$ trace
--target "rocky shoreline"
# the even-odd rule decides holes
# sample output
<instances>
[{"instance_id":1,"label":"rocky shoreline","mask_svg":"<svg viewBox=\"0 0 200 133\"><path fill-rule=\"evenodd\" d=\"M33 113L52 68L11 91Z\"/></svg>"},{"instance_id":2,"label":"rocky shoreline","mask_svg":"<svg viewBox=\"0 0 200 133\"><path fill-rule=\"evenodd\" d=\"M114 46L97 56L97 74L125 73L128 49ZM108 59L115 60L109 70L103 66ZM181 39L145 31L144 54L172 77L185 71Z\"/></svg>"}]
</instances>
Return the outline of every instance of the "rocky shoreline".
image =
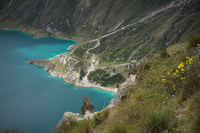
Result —
<instances>
[{"instance_id":1,"label":"rocky shoreline","mask_svg":"<svg viewBox=\"0 0 200 133\"><path fill-rule=\"evenodd\" d=\"M114 88L104 87L97 84L91 83L87 80L87 74L81 82L79 79L79 73L78 73L71 68L69 63L69 69L63 72L62 70L58 69L56 65L52 63L52 58L51 60L47 59L35 59L29 61L30 64L34 64L34 65L42 67L51 74L51 76L61 77L66 83L70 83L75 85L77 87L96 88L100 89L104 91L109 91L115 93L115 97L111 100L107 108L111 108L114 106L118 105L123 98L124 96L124 92L125 90L128 86L136 84L136 75L131 75L127 78L125 82L120 85L119 84L119 88ZM83 114L83 116L78 113L68 112L64 112L64 114L62 118L57 125L56 128L60 128L63 122L68 122L69 119L73 119L78 121L90 118L92 119L94 114L98 113L96 112L92 113L88 111L87 112L84 116ZM67 65L67 63L65 62L69 61L69 57L67 55L63 54L58 57L57 57L60 63L64 65ZM94 69L94 63L92 63L92 64L88 69L88 73ZM73 49L71 46L70 49ZM95 62L95 60L92 61Z\"/></svg>"},{"instance_id":2,"label":"rocky shoreline","mask_svg":"<svg viewBox=\"0 0 200 133\"><path fill-rule=\"evenodd\" d=\"M83 81L81 83L79 80L79 74L77 72L70 70L67 72L67 74L62 75L58 74L58 72L52 69L56 66L54 64L49 61L51 60L45 59L33 59L35 60L30 60L29 63L32 64L36 65L37 66L44 67L44 69L50 73L52 77L53 76L59 77L63 78L63 79L66 83L70 83L75 85L77 87L93 88L97 88L103 90L103 91L107 91L115 93L117 93L118 89L116 88L104 87L97 84L91 83L87 83Z\"/></svg>"},{"instance_id":3,"label":"rocky shoreline","mask_svg":"<svg viewBox=\"0 0 200 133\"><path fill-rule=\"evenodd\" d=\"M83 115L83 116L78 113L69 112L65 112L63 115L62 119L59 122L56 127L57 129L61 127L64 122L68 122L70 120L68 119L73 119L77 121L86 119L90 118L91 120L95 114L104 110L105 109L111 108L119 104L122 99L123 99L124 95L124 93L127 87L131 85L135 85L137 83L137 79L136 75L130 75L124 83L120 85L120 86L117 92L116 93L115 97L111 100L108 106L109 107L107 107L100 111L92 113L90 111L86 111L85 115Z\"/></svg>"},{"instance_id":4,"label":"rocky shoreline","mask_svg":"<svg viewBox=\"0 0 200 133\"><path fill-rule=\"evenodd\" d=\"M55 67L53 63L51 63L49 59L35 59L28 62L31 64L33 64L37 66L44 67L45 70L49 72L52 76L55 76L63 78L63 79L66 83L70 83L75 85L77 87L97 88L98 88L105 91L109 91L115 93L115 96L111 101L109 105L109 106L116 105L120 102L120 98L121 99L125 89L126 88L131 85L135 85L137 83L137 79L136 75L131 75L127 78L125 82L120 85L119 84L119 89L117 88L110 88L101 86L97 84L91 83L85 83L84 85L84 81L80 82L79 79L79 74L74 71L70 70L67 73L69 74L62 75L58 75L58 72L54 71L53 68Z\"/></svg>"}]
</instances>

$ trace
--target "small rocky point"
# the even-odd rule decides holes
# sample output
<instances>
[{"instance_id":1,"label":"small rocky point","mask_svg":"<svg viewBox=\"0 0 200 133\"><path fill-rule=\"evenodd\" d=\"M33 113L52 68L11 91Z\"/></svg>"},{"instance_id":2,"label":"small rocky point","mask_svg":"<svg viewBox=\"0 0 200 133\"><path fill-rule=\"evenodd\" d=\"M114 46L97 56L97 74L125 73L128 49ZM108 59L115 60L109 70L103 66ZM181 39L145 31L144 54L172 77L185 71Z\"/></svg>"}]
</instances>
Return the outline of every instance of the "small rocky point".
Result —
<instances>
[{"instance_id":1,"label":"small rocky point","mask_svg":"<svg viewBox=\"0 0 200 133\"><path fill-rule=\"evenodd\" d=\"M70 118L71 119L78 121L86 119L90 118L88 119L92 119L94 115L96 112L93 112L93 113L88 110L87 110L84 115L80 115L79 113L65 112L62 118L59 122L56 127L57 129L61 127L63 123L68 122L69 122Z\"/></svg>"},{"instance_id":2,"label":"small rocky point","mask_svg":"<svg viewBox=\"0 0 200 133\"><path fill-rule=\"evenodd\" d=\"M49 61L51 60L45 59L33 59L35 60L30 60L29 63L32 64L36 65L37 66L44 67L46 71L48 71L54 67L54 64Z\"/></svg>"}]
</instances>

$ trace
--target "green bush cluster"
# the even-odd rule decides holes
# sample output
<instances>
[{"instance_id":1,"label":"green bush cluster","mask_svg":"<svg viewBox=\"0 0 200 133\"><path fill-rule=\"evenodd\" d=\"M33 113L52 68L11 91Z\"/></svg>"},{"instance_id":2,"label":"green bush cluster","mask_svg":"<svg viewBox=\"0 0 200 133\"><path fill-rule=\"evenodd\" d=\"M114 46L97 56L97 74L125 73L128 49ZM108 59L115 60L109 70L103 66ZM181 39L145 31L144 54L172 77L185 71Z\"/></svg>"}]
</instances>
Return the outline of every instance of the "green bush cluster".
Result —
<instances>
[{"instance_id":1,"label":"green bush cluster","mask_svg":"<svg viewBox=\"0 0 200 133\"><path fill-rule=\"evenodd\" d=\"M82 69L81 68L79 79L82 80L82 79L86 74L84 70Z\"/></svg>"},{"instance_id":2,"label":"green bush cluster","mask_svg":"<svg viewBox=\"0 0 200 133\"><path fill-rule=\"evenodd\" d=\"M89 119L80 121L72 120L74 119L69 119L69 121L68 121L64 123L63 123L61 128L57 129L56 133L94 133L92 132L91 121Z\"/></svg>"},{"instance_id":3,"label":"green bush cluster","mask_svg":"<svg viewBox=\"0 0 200 133\"><path fill-rule=\"evenodd\" d=\"M61 128L57 130L57 133L62 133L60 132L69 133L73 130L73 128L78 126L78 124L79 126L78 121L75 120L70 118L67 122L63 123L61 127L59 127Z\"/></svg>"},{"instance_id":4,"label":"green bush cluster","mask_svg":"<svg viewBox=\"0 0 200 133\"><path fill-rule=\"evenodd\" d=\"M106 73L107 72L101 69L97 69L97 70L92 72L88 75L88 79L95 82L100 83L107 77L110 75Z\"/></svg>"},{"instance_id":5,"label":"green bush cluster","mask_svg":"<svg viewBox=\"0 0 200 133\"><path fill-rule=\"evenodd\" d=\"M79 123L79 124L75 129L73 133L93 133L91 123L92 122L88 119L89 120L85 120Z\"/></svg>"},{"instance_id":6,"label":"green bush cluster","mask_svg":"<svg viewBox=\"0 0 200 133\"><path fill-rule=\"evenodd\" d=\"M98 83L102 86L114 85L116 84L123 83L125 80L125 78L120 74L119 73L115 75L111 76L105 71L101 69L97 69L97 70L92 72L88 75L88 79L91 81Z\"/></svg>"},{"instance_id":7,"label":"green bush cluster","mask_svg":"<svg viewBox=\"0 0 200 133\"><path fill-rule=\"evenodd\" d=\"M109 114L109 110L107 109L106 109L102 111L97 113L93 116L93 123L95 127L102 123L102 122L108 118Z\"/></svg>"},{"instance_id":8,"label":"green bush cluster","mask_svg":"<svg viewBox=\"0 0 200 133\"><path fill-rule=\"evenodd\" d=\"M178 103L180 103L188 98L198 91L200 86L200 77L198 76L200 72L200 67L198 66L198 62L195 58L195 56L191 56L193 57L186 57L185 60L178 65L177 68L169 70L171 71L166 72L166 76L163 76L162 80L169 94L173 95L175 94L179 94L177 100Z\"/></svg>"}]
</instances>

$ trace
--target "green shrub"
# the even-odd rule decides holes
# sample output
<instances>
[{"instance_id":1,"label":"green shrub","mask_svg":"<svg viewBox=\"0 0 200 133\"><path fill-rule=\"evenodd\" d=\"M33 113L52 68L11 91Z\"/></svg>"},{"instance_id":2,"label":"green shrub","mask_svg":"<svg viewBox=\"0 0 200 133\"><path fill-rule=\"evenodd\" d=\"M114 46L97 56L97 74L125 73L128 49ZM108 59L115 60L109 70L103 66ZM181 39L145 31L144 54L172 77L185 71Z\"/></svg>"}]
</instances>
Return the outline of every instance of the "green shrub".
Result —
<instances>
[{"instance_id":1,"label":"green shrub","mask_svg":"<svg viewBox=\"0 0 200 133\"><path fill-rule=\"evenodd\" d=\"M82 132L85 133L94 133L92 131L91 124L90 120L85 120L84 122L83 131ZM81 133L81 132L80 132L80 133Z\"/></svg>"},{"instance_id":2,"label":"green shrub","mask_svg":"<svg viewBox=\"0 0 200 133\"><path fill-rule=\"evenodd\" d=\"M105 120L108 118L109 114L109 110L107 109L106 109L102 111L97 113L93 116L93 122L95 127L99 125Z\"/></svg>"},{"instance_id":3,"label":"green shrub","mask_svg":"<svg viewBox=\"0 0 200 133\"><path fill-rule=\"evenodd\" d=\"M72 131L74 127L78 126L78 121L77 121L73 119L69 119L69 121L63 123L61 127L58 129L57 129L56 133L64 133L62 132L66 133L70 133Z\"/></svg>"},{"instance_id":4,"label":"green shrub","mask_svg":"<svg viewBox=\"0 0 200 133\"><path fill-rule=\"evenodd\" d=\"M188 42L186 46L186 50L188 50L192 48L196 48L198 43L199 45L200 43L200 35L196 35L196 36L191 37Z\"/></svg>"},{"instance_id":5,"label":"green shrub","mask_svg":"<svg viewBox=\"0 0 200 133\"><path fill-rule=\"evenodd\" d=\"M86 74L86 72L82 69L81 68L79 79L82 80L82 79Z\"/></svg>"},{"instance_id":6,"label":"green shrub","mask_svg":"<svg viewBox=\"0 0 200 133\"><path fill-rule=\"evenodd\" d=\"M92 72L88 75L88 79L95 82L99 83L104 79L110 75L105 73L107 72L106 71L101 69L98 69Z\"/></svg>"},{"instance_id":7,"label":"green shrub","mask_svg":"<svg viewBox=\"0 0 200 133\"><path fill-rule=\"evenodd\" d=\"M93 133L92 130L91 126L91 122L88 118L88 120L77 121L72 119L68 119L70 120L62 124L61 128L57 129L56 132L57 133Z\"/></svg>"},{"instance_id":8,"label":"green shrub","mask_svg":"<svg viewBox=\"0 0 200 133\"><path fill-rule=\"evenodd\" d=\"M103 86L113 85L118 83L122 83L126 80L122 75L118 73L118 74L112 76L104 79L102 81L100 84Z\"/></svg>"},{"instance_id":9,"label":"green shrub","mask_svg":"<svg viewBox=\"0 0 200 133\"><path fill-rule=\"evenodd\" d=\"M95 127L101 123L102 122L101 118L101 114L99 113L98 113L94 115L93 118L93 122Z\"/></svg>"},{"instance_id":10,"label":"green shrub","mask_svg":"<svg viewBox=\"0 0 200 133\"><path fill-rule=\"evenodd\" d=\"M166 130L168 127L171 121L172 117L172 111L168 108L164 108L162 109L157 111L151 110L148 111L143 119L139 121L139 125L140 125L142 130L144 130L144 132L155 133L160 133Z\"/></svg>"},{"instance_id":11,"label":"green shrub","mask_svg":"<svg viewBox=\"0 0 200 133\"><path fill-rule=\"evenodd\" d=\"M74 127L73 131L71 132L74 133L93 133L91 125L91 121L89 119L87 120L80 121L78 126Z\"/></svg>"},{"instance_id":12,"label":"green shrub","mask_svg":"<svg viewBox=\"0 0 200 133\"><path fill-rule=\"evenodd\" d=\"M176 67L168 71L162 78L163 83L164 83L168 93L172 95L176 94L177 92L178 96L178 103L180 103L185 100L196 92L200 87L200 75L199 77L200 72L200 68L198 65L198 63L194 56L190 57L187 57Z\"/></svg>"},{"instance_id":13,"label":"green shrub","mask_svg":"<svg viewBox=\"0 0 200 133\"><path fill-rule=\"evenodd\" d=\"M179 82L183 84L179 85L178 89L179 93L177 94L179 94L177 98L177 103L181 103L186 100L186 99L190 97L200 90L200 75L199 77L200 73L200 65L199 67L197 61L193 62L191 62L187 68L184 76L185 78L186 79L182 81L184 82Z\"/></svg>"},{"instance_id":14,"label":"green shrub","mask_svg":"<svg viewBox=\"0 0 200 133\"><path fill-rule=\"evenodd\" d=\"M125 124L126 123L120 122L116 122L118 123L115 123L112 125L111 126L110 128L109 126L108 133L128 133L128 129Z\"/></svg>"}]
</instances>

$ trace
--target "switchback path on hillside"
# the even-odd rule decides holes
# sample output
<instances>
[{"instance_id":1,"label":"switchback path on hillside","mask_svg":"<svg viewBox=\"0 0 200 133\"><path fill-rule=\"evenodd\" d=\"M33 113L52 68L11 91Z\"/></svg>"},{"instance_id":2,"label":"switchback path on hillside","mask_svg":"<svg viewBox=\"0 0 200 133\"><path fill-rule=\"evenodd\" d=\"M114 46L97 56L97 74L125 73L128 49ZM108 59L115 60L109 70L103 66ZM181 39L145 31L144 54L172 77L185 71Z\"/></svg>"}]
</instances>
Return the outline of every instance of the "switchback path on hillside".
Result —
<instances>
[{"instance_id":1,"label":"switchback path on hillside","mask_svg":"<svg viewBox=\"0 0 200 133\"><path fill-rule=\"evenodd\" d=\"M134 26L139 23L143 22L155 16L160 13L165 11L171 8L179 7L183 5L184 6L187 4L189 4L191 0L177 0L179 1L175 1L166 6L156 10L152 12L148 15L139 20L139 21L126 25L119 29L104 35L96 39L94 39L88 42L92 42L99 41L104 38L108 37L119 32L128 28ZM177 4L174 3L178 2L177 3Z\"/></svg>"},{"instance_id":2,"label":"switchback path on hillside","mask_svg":"<svg viewBox=\"0 0 200 133\"><path fill-rule=\"evenodd\" d=\"M145 21L159 14L160 13L172 8L174 8L182 6L184 7L185 5L189 4L191 0L187 1L188 0L177 0L172 2L168 5L156 10L152 12L148 15L144 17L138 21L124 26L123 27L118 29L114 31L104 35L96 39L91 40L87 43L96 42L97 42L95 46L96 47L91 48L86 51L87 54L91 54L90 51L96 48L100 45L100 40L108 37L117 33L126 29L130 27L136 26L137 24ZM92 62L90 66L88 67L86 76L82 78L84 79L82 80L81 84L84 84L84 86L93 86L95 85L89 82L87 76L88 78L89 73L95 70L95 66L94 65L96 61L96 59L95 54L92 54ZM135 28L131 30L136 30L136 28Z\"/></svg>"}]
</instances>

